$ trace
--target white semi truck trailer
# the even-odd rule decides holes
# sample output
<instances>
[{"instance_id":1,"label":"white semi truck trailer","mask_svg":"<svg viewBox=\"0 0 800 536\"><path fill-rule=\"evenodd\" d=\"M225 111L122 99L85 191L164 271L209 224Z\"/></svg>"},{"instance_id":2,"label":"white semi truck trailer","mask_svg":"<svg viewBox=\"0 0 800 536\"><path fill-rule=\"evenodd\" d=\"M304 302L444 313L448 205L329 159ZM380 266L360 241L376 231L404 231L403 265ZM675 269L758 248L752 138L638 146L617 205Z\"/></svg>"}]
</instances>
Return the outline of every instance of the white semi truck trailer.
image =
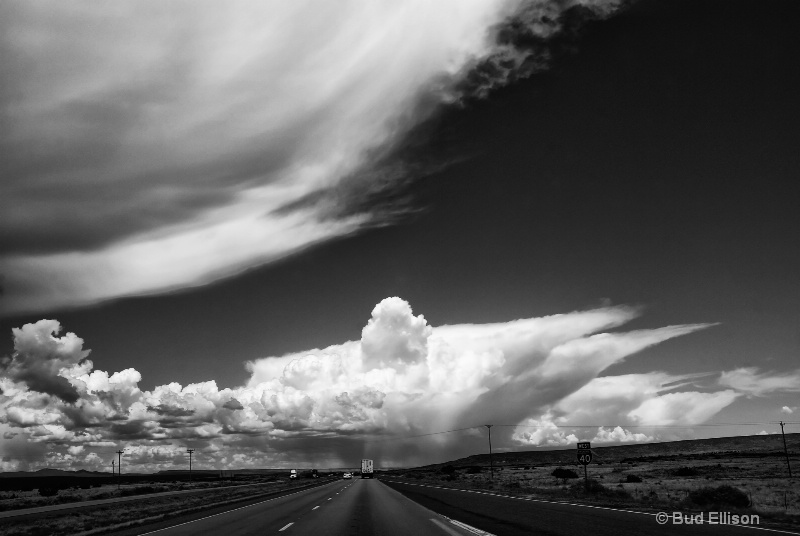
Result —
<instances>
[{"instance_id":1,"label":"white semi truck trailer","mask_svg":"<svg viewBox=\"0 0 800 536\"><path fill-rule=\"evenodd\" d=\"M369 459L362 459L361 464L361 478L374 478L374 473L373 460Z\"/></svg>"}]
</instances>

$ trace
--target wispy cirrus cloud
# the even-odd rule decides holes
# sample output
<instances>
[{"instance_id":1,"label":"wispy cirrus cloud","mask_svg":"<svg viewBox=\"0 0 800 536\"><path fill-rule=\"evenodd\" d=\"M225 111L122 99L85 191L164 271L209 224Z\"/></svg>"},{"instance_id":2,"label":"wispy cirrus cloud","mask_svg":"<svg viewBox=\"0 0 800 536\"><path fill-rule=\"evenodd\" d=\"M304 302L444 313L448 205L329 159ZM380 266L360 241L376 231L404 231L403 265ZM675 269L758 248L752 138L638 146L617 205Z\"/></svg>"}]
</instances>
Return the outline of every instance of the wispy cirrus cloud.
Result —
<instances>
[{"instance_id":1,"label":"wispy cirrus cloud","mask_svg":"<svg viewBox=\"0 0 800 536\"><path fill-rule=\"evenodd\" d=\"M800 392L800 369L781 373L773 372L761 372L755 367L744 367L729 371L723 372L718 380L720 385L729 387L750 396L762 396L776 392Z\"/></svg>"},{"instance_id":2,"label":"wispy cirrus cloud","mask_svg":"<svg viewBox=\"0 0 800 536\"><path fill-rule=\"evenodd\" d=\"M709 327L701 324L624 332L612 331L640 315L637 309L621 306L492 324L432 327L401 298L386 298L374 308L359 340L282 356L257 359L247 364L251 377L244 386L223 389L213 381L184 385L175 382L141 391L141 376L133 367L113 374L95 368L81 339L70 333L60 336L58 322L46 319L14 331L16 353L5 359L0 379L0 425L4 431L36 444L54 445L51 463L100 464L103 456L125 444L146 471L184 462L180 445L198 448L198 461L208 467L281 465L307 462L334 466L344 464L358 452L381 458L383 465L418 463L472 453L484 440L477 434L435 436L435 444L422 450L415 435L494 423L518 426L497 429L497 446L556 445L574 442L582 426L591 425L594 442L633 442L653 439L653 434L627 428L641 424L695 424L705 422L737 397L732 389L705 392L693 390L693 377L658 372L600 377L609 367L653 345ZM65 396L51 387L57 379L67 383L75 396ZM15 457L19 467L33 467L45 461ZM16 374L23 362L38 376ZM1 451L9 460L13 453Z\"/></svg>"},{"instance_id":3,"label":"wispy cirrus cloud","mask_svg":"<svg viewBox=\"0 0 800 536\"><path fill-rule=\"evenodd\" d=\"M0 199L0 266L6 294L0 305L7 313L84 305L111 298L200 285L285 256L317 243L347 235L382 220L370 203L369 196L407 180L415 167L387 164L387 156L406 133L440 105L455 102L466 95L484 95L489 89L547 67L557 42L585 18L609 16L618 6L618 1L578 0L571 2L506 0L432 2L207 2L131 2L124 5L11 1L1 6L0 173L4 177Z\"/></svg>"}]
</instances>

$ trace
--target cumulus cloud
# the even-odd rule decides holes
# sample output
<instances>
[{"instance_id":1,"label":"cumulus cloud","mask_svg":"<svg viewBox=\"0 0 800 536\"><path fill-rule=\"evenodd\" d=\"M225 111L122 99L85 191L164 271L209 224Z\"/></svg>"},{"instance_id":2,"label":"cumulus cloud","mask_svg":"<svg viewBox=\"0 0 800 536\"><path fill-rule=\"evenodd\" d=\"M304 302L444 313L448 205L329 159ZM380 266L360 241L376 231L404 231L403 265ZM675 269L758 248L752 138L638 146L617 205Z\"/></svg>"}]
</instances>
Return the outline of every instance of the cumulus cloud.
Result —
<instances>
[{"instance_id":1,"label":"cumulus cloud","mask_svg":"<svg viewBox=\"0 0 800 536\"><path fill-rule=\"evenodd\" d=\"M794 412L797 408L795 407L784 406L781 408L781 412L785 414L793 414Z\"/></svg>"},{"instance_id":2,"label":"cumulus cloud","mask_svg":"<svg viewBox=\"0 0 800 536\"><path fill-rule=\"evenodd\" d=\"M544 68L585 19L608 17L619 6L619 0L479 0L327 2L181 1L166 3L150 0L121 5L6 1L0 26L4 89L1 93L0 168L4 181L0 204L0 272L5 275L3 307L7 312L34 311L204 284L382 221L382 212L369 205L375 194L409 180L418 166L394 161L392 154L410 128L425 120L438 106L455 103Z\"/></svg>"},{"instance_id":3,"label":"cumulus cloud","mask_svg":"<svg viewBox=\"0 0 800 536\"><path fill-rule=\"evenodd\" d=\"M6 377L13 381L24 383L31 390L56 396L67 402L76 402L79 396L77 391L61 373L67 369L79 366L81 362L87 358L90 352L82 349L83 341L73 333L68 333L62 337L55 337L61 330L60 324L55 320L41 320L33 324L27 324L20 328L13 329L15 351L10 357L0 360L0 369Z\"/></svg>"},{"instance_id":4,"label":"cumulus cloud","mask_svg":"<svg viewBox=\"0 0 800 536\"><path fill-rule=\"evenodd\" d=\"M234 398L231 398L230 400L225 403L224 403L222 407L227 409L234 410L240 410L244 409L244 407L239 401Z\"/></svg>"},{"instance_id":5,"label":"cumulus cloud","mask_svg":"<svg viewBox=\"0 0 800 536\"><path fill-rule=\"evenodd\" d=\"M591 441L595 443L620 443L643 442L652 442L655 438L642 433L633 433L628 430L623 429L621 426L617 426L613 430L600 427L595 436Z\"/></svg>"},{"instance_id":6,"label":"cumulus cloud","mask_svg":"<svg viewBox=\"0 0 800 536\"><path fill-rule=\"evenodd\" d=\"M257 359L247 364L252 377L243 387L221 388L213 381L183 385L176 382L141 391L141 375L132 368L112 373L94 369L81 340L72 334L56 339L61 328L56 321L42 321L13 331L16 352L0 377L0 427L16 444L48 445L55 454L45 460L54 466L79 464L103 466L112 452L125 445L129 462L149 471L180 463L187 445L197 449L199 467L295 465L304 460L316 464L341 465L362 454L382 458L384 464L420 462L472 453L484 444L482 424L497 424L495 441L510 448L528 445L559 446L589 439L598 443L650 442L655 436L642 426L703 423L741 395L732 388L705 392L692 389L700 376L659 372L601 376L613 365L651 346L710 326L701 324L630 331L613 331L639 315L638 309L620 306L484 325L467 324L435 327L398 297L386 298L373 309L359 340L287 355ZM425 445L410 436L463 428L470 429L461 433L430 436ZM37 363L23 370L19 356L24 353L26 363Z\"/></svg>"},{"instance_id":7,"label":"cumulus cloud","mask_svg":"<svg viewBox=\"0 0 800 536\"><path fill-rule=\"evenodd\" d=\"M573 433L559 427L553 420L552 414L544 414L540 419L527 419L521 423L512 436L513 440L523 445L542 446L565 446L576 443L581 440Z\"/></svg>"}]
</instances>

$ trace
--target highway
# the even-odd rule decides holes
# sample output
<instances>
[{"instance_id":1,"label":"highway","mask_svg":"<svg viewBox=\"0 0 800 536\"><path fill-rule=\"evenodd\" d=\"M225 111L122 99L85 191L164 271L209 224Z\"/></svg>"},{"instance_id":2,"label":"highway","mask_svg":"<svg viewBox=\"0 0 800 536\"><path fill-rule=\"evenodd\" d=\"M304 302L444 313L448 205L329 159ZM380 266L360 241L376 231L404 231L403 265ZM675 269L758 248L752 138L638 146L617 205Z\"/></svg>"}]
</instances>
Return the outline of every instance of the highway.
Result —
<instances>
[{"instance_id":1,"label":"highway","mask_svg":"<svg viewBox=\"0 0 800 536\"><path fill-rule=\"evenodd\" d=\"M619 509L510 497L472 490L459 490L387 480L385 484L440 514L454 518L486 531L502 536L556 535L613 536L664 536L668 535L703 536L730 535L799 534L795 532L777 530L767 532L761 527L748 527L705 523L701 525L674 524L669 521L660 525L655 514Z\"/></svg>"},{"instance_id":2,"label":"highway","mask_svg":"<svg viewBox=\"0 0 800 536\"><path fill-rule=\"evenodd\" d=\"M367 479L337 481L289 495L270 499L251 505L197 519L170 527L154 530L143 527L134 533L139 535L168 536L195 536L199 534L221 534L227 536L241 536L273 534L281 536L304 535L361 535L404 536L408 535L473 536L483 533L462 527L414 502L377 480Z\"/></svg>"},{"instance_id":3,"label":"highway","mask_svg":"<svg viewBox=\"0 0 800 536\"><path fill-rule=\"evenodd\" d=\"M183 536L202 534L221 534L225 536L238 536L274 534L278 536L304 535L459 536L509 536L539 534L553 536L578 534L596 536L639 535L663 536L668 535L705 536L764 534L764 528L751 528L728 525L690 525L658 524L655 514L589 506L523 499L482 492L449 489L403 482L355 479L337 481L226 511L210 511L190 520L168 522L171 526L142 527L115 533L124 535ZM797 534L796 532L768 531L774 534Z\"/></svg>"}]
</instances>

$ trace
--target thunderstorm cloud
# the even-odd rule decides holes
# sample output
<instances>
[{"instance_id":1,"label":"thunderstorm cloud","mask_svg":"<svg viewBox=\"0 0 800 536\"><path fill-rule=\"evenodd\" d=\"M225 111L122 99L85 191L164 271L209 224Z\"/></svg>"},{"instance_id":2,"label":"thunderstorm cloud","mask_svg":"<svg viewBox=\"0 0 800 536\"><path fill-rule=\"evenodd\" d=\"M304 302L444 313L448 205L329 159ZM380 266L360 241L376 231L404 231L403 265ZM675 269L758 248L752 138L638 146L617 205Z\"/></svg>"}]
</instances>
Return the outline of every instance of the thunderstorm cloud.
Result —
<instances>
[{"instance_id":1,"label":"thunderstorm cloud","mask_svg":"<svg viewBox=\"0 0 800 536\"><path fill-rule=\"evenodd\" d=\"M98 467L121 445L141 470L156 470L184 462L185 446L197 448L199 467L257 467L308 464L336 466L364 453L381 459L384 465L448 459L480 449L482 424L492 423L508 427L497 429L497 441L509 447L567 445L584 438L600 443L653 441L658 426L703 424L740 397L786 390L779 374L742 369L722 373L715 382L704 382L711 374L677 375L659 371L614 376L609 368L652 346L710 327L707 323L625 331L618 329L641 314L638 309L618 306L499 323L432 326L403 299L391 296L375 306L359 340L286 355L256 359L246 364L251 376L245 385L223 389L213 381L184 385L172 383L141 391L141 376L133 367L112 374L95 368L81 339L71 332L59 337L61 327L56 320L45 320L13 330L15 353L5 358L0 381L0 429L6 437L0 455L7 470L52 465ZM418 435L469 427L473 432L437 435L422 448ZM586 436L585 426L596 426Z\"/></svg>"}]
</instances>

